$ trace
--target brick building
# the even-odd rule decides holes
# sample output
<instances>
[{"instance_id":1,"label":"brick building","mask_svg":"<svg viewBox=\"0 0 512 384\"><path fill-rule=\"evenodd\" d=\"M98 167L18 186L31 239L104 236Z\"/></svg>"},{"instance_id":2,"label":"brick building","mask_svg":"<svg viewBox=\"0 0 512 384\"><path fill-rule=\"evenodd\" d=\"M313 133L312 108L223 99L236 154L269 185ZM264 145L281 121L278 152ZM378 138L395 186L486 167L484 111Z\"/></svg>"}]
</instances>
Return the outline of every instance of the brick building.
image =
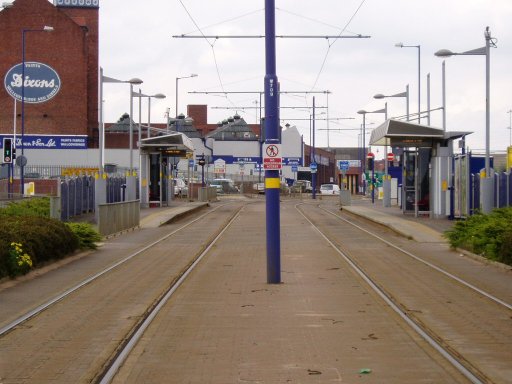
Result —
<instances>
[{"instance_id":1,"label":"brick building","mask_svg":"<svg viewBox=\"0 0 512 384\"><path fill-rule=\"evenodd\" d=\"M58 76L60 88L50 99L40 102L29 98L32 88L37 88L41 83L25 81L24 126L24 135L53 135L80 136L85 137L85 147L98 147L98 24L99 0L54 0L53 4L47 0L15 0L11 5L0 10L0 72L3 81L0 93L0 134L12 134L13 127L15 96L18 100L16 104L16 126L17 134L21 134L21 85L12 80L17 76L21 80L22 57L22 37L24 33L25 59L25 78L31 74L27 63L40 63L50 68ZM40 31L46 26L54 27L52 32ZM34 73L32 80L37 80L38 73ZM8 88L12 90L11 95Z\"/></svg>"}]
</instances>

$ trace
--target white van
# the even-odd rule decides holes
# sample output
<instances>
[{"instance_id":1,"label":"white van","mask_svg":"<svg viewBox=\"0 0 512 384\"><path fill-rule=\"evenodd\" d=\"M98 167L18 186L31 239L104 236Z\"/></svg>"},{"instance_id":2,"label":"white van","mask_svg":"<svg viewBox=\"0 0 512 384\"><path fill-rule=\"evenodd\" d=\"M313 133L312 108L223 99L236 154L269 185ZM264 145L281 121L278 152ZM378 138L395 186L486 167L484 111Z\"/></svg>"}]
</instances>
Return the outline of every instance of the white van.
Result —
<instances>
[{"instance_id":1,"label":"white van","mask_svg":"<svg viewBox=\"0 0 512 384\"><path fill-rule=\"evenodd\" d=\"M322 184L320 188L320 194L333 195L339 195L340 193L340 187L336 184Z\"/></svg>"},{"instance_id":2,"label":"white van","mask_svg":"<svg viewBox=\"0 0 512 384\"><path fill-rule=\"evenodd\" d=\"M174 195L177 196L188 196L188 188L186 183L183 179L179 178L175 178L177 179L173 179L174 185Z\"/></svg>"}]
</instances>

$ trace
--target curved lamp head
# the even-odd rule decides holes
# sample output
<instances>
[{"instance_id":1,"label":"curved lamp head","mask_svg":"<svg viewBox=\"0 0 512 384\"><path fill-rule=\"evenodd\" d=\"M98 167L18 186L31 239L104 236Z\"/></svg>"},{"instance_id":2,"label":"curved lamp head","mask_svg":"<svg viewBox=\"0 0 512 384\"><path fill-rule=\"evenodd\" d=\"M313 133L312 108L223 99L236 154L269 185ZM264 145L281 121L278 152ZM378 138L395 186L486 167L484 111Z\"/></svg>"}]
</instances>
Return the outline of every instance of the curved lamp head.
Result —
<instances>
[{"instance_id":1,"label":"curved lamp head","mask_svg":"<svg viewBox=\"0 0 512 384\"><path fill-rule=\"evenodd\" d=\"M403 43L401 42L398 43L397 44L396 42L395 47L399 47L402 48L403 47Z\"/></svg>"},{"instance_id":2,"label":"curved lamp head","mask_svg":"<svg viewBox=\"0 0 512 384\"><path fill-rule=\"evenodd\" d=\"M364 114L362 115L369 113L365 110L360 110L356 112L359 114Z\"/></svg>"},{"instance_id":3,"label":"curved lamp head","mask_svg":"<svg viewBox=\"0 0 512 384\"><path fill-rule=\"evenodd\" d=\"M133 85L138 85L143 83L143 81L141 79L137 78L133 78L129 80L128 79L128 83L132 84Z\"/></svg>"},{"instance_id":4,"label":"curved lamp head","mask_svg":"<svg viewBox=\"0 0 512 384\"><path fill-rule=\"evenodd\" d=\"M158 99L162 99L166 98L166 95L159 93L154 95L151 97Z\"/></svg>"},{"instance_id":5,"label":"curved lamp head","mask_svg":"<svg viewBox=\"0 0 512 384\"><path fill-rule=\"evenodd\" d=\"M375 99L384 99L386 96L382 94L377 94L373 96Z\"/></svg>"},{"instance_id":6,"label":"curved lamp head","mask_svg":"<svg viewBox=\"0 0 512 384\"><path fill-rule=\"evenodd\" d=\"M454 52L451 51L447 49L442 49L435 52L435 56L440 57L449 57L454 55Z\"/></svg>"}]
</instances>

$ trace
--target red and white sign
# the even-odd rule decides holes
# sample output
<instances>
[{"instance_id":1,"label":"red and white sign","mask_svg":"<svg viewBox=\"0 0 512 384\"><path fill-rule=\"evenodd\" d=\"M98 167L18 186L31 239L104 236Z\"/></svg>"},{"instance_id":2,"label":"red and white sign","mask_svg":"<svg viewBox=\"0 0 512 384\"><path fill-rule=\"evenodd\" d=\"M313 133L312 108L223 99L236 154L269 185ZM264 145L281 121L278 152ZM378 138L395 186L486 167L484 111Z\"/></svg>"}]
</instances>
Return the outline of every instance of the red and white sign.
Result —
<instances>
[{"instance_id":1,"label":"red and white sign","mask_svg":"<svg viewBox=\"0 0 512 384\"><path fill-rule=\"evenodd\" d=\"M281 144L265 144L263 150L264 148L264 152L263 163L264 169L273 170L277 170L282 169L282 167Z\"/></svg>"},{"instance_id":2,"label":"red and white sign","mask_svg":"<svg viewBox=\"0 0 512 384\"><path fill-rule=\"evenodd\" d=\"M367 155L368 160L369 159L371 159L375 158L375 155L371 152L370 151Z\"/></svg>"},{"instance_id":3,"label":"red and white sign","mask_svg":"<svg viewBox=\"0 0 512 384\"><path fill-rule=\"evenodd\" d=\"M264 158L263 160L264 162L263 163L264 169L274 170L277 169L282 169L282 159L280 158Z\"/></svg>"},{"instance_id":4,"label":"red and white sign","mask_svg":"<svg viewBox=\"0 0 512 384\"><path fill-rule=\"evenodd\" d=\"M387 156L387 160L391 162L393 162L395 158L394 154L392 153L388 153Z\"/></svg>"}]
</instances>

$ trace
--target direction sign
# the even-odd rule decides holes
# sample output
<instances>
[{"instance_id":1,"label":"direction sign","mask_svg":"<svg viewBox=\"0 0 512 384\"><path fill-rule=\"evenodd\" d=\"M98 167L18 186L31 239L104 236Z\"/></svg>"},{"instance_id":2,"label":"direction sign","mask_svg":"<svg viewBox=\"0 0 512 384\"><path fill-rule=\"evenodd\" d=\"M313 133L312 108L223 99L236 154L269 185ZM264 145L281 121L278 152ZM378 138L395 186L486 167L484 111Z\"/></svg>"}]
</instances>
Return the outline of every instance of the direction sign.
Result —
<instances>
[{"instance_id":1,"label":"direction sign","mask_svg":"<svg viewBox=\"0 0 512 384\"><path fill-rule=\"evenodd\" d=\"M316 173L317 171L317 167L318 169L317 163L311 163L310 165L310 169L312 173Z\"/></svg>"},{"instance_id":2,"label":"direction sign","mask_svg":"<svg viewBox=\"0 0 512 384\"><path fill-rule=\"evenodd\" d=\"M338 164L339 169L342 171L347 171L350 167L350 162L347 160L340 160Z\"/></svg>"}]
</instances>

